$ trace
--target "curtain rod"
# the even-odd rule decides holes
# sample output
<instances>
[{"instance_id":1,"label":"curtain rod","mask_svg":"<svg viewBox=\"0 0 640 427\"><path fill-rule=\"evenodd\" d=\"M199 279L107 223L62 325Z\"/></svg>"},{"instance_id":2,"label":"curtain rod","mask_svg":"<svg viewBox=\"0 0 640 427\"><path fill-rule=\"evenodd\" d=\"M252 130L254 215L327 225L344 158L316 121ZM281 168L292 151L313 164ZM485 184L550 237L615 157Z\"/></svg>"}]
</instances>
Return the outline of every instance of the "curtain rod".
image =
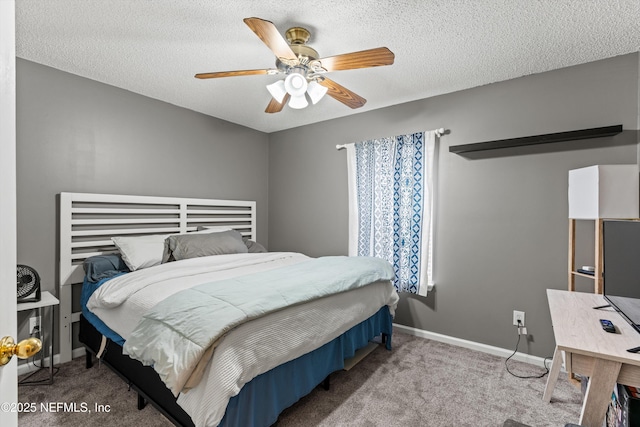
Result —
<instances>
[{"instance_id":1,"label":"curtain rod","mask_svg":"<svg viewBox=\"0 0 640 427\"><path fill-rule=\"evenodd\" d=\"M440 128L435 130L436 135L439 137L448 133L448 129L442 128ZM340 144L336 145L336 147L337 150L341 150L345 148L346 148L347 144L343 144L341 145Z\"/></svg>"}]
</instances>

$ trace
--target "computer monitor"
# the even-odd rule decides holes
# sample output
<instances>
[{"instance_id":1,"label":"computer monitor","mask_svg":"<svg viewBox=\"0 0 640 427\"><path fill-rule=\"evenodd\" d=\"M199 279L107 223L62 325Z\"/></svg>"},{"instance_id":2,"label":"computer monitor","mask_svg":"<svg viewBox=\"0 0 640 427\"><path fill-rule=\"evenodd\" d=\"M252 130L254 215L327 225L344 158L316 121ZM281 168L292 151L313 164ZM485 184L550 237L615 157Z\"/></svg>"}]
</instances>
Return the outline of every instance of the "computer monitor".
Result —
<instances>
[{"instance_id":1,"label":"computer monitor","mask_svg":"<svg viewBox=\"0 0 640 427\"><path fill-rule=\"evenodd\" d=\"M620 313L636 330L640 333L640 221L620 220L604 220L603 225L603 280L604 296L608 303Z\"/></svg>"}]
</instances>

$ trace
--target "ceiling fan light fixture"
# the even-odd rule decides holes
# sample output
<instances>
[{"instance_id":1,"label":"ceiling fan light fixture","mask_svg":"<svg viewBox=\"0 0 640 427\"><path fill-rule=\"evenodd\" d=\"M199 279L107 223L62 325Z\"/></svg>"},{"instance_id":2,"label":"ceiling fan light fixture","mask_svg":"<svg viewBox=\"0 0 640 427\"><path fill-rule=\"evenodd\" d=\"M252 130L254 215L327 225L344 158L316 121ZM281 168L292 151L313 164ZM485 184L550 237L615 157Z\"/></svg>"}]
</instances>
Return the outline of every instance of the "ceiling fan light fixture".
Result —
<instances>
[{"instance_id":1,"label":"ceiling fan light fixture","mask_svg":"<svg viewBox=\"0 0 640 427\"><path fill-rule=\"evenodd\" d=\"M266 87L274 99L278 101L278 103L282 103L287 92L285 88L284 80L278 80L277 82L267 85Z\"/></svg>"},{"instance_id":2,"label":"ceiling fan light fixture","mask_svg":"<svg viewBox=\"0 0 640 427\"><path fill-rule=\"evenodd\" d=\"M301 96L303 97L307 90L308 86L306 77L301 74L296 73L292 73L287 76L284 81L284 87L287 93L289 93L293 98Z\"/></svg>"},{"instance_id":3,"label":"ceiling fan light fixture","mask_svg":"<svg viewBox=\"0 0 640 427\"><path fill-rule=\"evenodd\" d=\"M266 114L281 112L286 102L293 108L304 108L309 105L309 101L316 105L326 94L350 108L360 108L366 103L366 99L322 75L329 72L393 65L395 56L388 48L382 47L321 58L315 49L306 44L310 38L310 31L301 27L292 27L286 33L286 41L280 34L273 22L255 17L242 20L276 56L276 69L256 69L203 73L199 73L194 76L199 79L208 79L237 76L286 74L284 79L266 86L272 97L265 110Z\"/></svg>"},{"instance_id":4,"label":"ceiling fan light fixture","mask_svg":"<svg viewBox=\"0 0 640 427\"><path fill-rule=\"evenodd\" d=\"M288 103L288 106L294 109L303 109L307 107L308 106L308 102L304 93L302 95L296 96L292 96Z\"/></svg>"},{"instance_id":5,"label":"ceiling fan light fixture","mask_svg":"<svg viewBox=\"0 0 640 427\"><path fill-rule=\"evenodd\" d=\"M311 81L308 85L307 92L311 100L314 105L322 99L327 92L328 88L321 85L315 81Z\"/></svg>"}]
</instances>

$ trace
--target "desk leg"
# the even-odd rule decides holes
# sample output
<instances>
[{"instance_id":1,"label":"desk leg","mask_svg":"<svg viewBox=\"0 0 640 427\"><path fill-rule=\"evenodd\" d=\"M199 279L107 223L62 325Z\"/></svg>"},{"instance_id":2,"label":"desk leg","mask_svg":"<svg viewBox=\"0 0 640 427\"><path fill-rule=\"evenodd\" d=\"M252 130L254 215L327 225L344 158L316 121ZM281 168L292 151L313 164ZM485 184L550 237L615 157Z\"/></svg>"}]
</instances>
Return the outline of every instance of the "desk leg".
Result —
<instances>
[{"instance_id":1,"label":"desk leg","mask_svg":"<svg viewBox=\"0 0 640 427\"><path fill-rule=\"evenodd\" d=\"M615 386L622 364L618 362L600 359L595 359L591 378L589 380L579 422L580 425L586 427L601 427L606 413L607 407L611 401L611 395Z\"/></svg>"},{"instance_id":2,"label":"desk leg","mask_svg":"<svg viewBox=\"0 0 640 427\"><path fill-rule=\"evenodd\" d=\"M562 351L556 346L553 357L551 369L549 373L546 385L543 396L543 401L550 402L551 396L556 384L558 378L562 363Z\"/></svg>"}]
</instances>

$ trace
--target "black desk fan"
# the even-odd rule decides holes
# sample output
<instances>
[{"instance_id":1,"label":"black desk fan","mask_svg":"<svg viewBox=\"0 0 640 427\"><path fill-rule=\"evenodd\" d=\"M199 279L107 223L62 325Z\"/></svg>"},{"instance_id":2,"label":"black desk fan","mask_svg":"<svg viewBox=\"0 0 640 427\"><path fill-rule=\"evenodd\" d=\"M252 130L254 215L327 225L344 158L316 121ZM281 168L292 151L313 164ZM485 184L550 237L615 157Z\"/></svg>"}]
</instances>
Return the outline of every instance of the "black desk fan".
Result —
<instances>
[{"instance_id":1,"label":"black desk fan","mask_svg":"<svg viewBox=\"0 0 640 427\"><path fill-rule=\"evenodd\" d=\"M26 302L35 302L40 301L41 297L40 284L40 278L36 270L31 267L24 265L17 265L17 301L21 303Z\"/></svg>"}]
</instances>

